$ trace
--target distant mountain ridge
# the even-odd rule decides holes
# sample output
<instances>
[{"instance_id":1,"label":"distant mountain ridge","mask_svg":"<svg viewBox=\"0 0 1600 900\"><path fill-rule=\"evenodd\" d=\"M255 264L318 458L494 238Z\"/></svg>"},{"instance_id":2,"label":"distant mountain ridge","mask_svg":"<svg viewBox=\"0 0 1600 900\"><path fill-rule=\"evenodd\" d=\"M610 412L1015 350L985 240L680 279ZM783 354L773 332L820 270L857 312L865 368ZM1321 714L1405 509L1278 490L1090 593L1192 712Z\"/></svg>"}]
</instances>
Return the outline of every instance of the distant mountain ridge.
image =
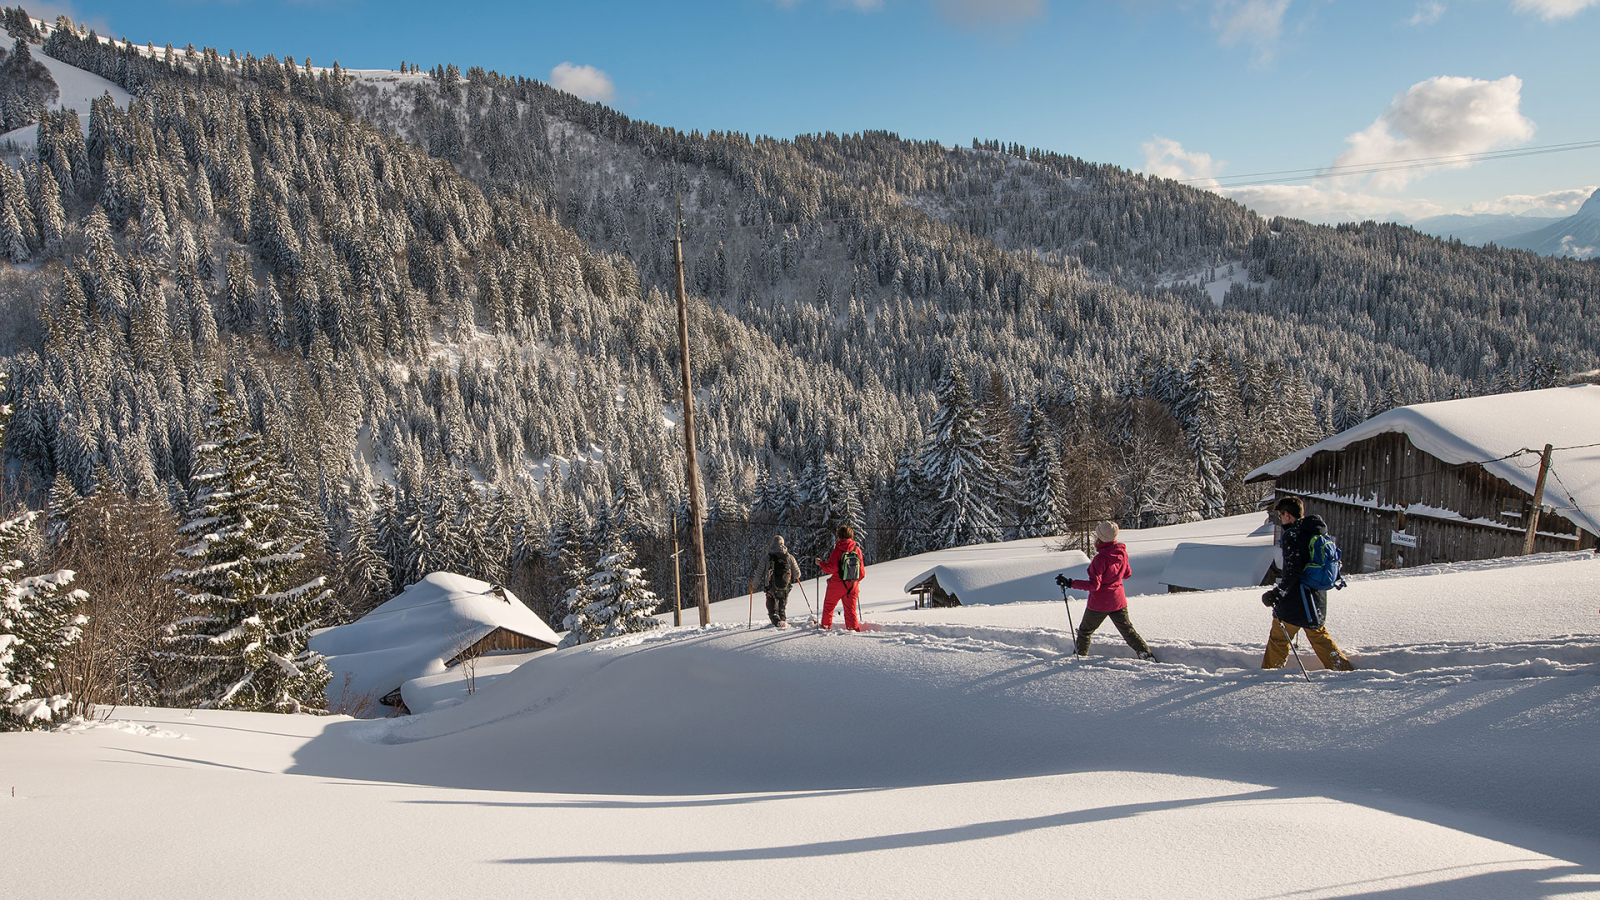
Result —
<instances>
[{"instance_id":1,"label":"distant mountain ridge","mask_svg":"<svg viewBox=\"0 0 1600 900\"><path fill-rule=\"evenodd\" d=\"M1429 217L1413 221L1410 226L1423 233L1445 239L1456 239L1476 247L1491 243L1503 244L1506 239L1541 229L1564 220L1558 216L1536 216L1513 214L1450 214Z\"/></svg>"},{"instance_id":2,"label":"distant mountain ridge","mask_svg":"<svg viewBox=\"0 0 1600 900\"><path fill-rule=\"evenodd\" d=\"M1546 255L1590 259L1600 255L1600 190L1596 190L1585 202L1575 215L1536 230L1508 237L1499 243L1506 247L1531 250Z\"/></svg>"}]
</instances>

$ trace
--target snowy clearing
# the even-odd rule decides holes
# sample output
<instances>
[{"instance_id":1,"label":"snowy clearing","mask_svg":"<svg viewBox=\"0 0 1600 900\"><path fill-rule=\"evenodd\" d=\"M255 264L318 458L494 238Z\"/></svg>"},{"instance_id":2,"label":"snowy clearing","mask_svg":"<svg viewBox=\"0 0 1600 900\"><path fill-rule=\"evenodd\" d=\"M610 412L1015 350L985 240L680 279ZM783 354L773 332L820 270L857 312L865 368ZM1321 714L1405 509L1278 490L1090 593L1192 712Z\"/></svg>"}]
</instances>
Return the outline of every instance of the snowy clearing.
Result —
<instances>
[{"instance_id":1,"label":"snowy clearing","mask_svg":"<svg viewBox=\"0 0 1600 900\"><path fill-rule=\"evenodd\" d=\"M1600 897L1600 783L1593 750L1600 731L1600 563L1588 552L1358 576L1331 600L1330 630L1363 669L1346 674L1257 669L1269 617L1254 589L1131 597L1133 617L1163 663L1134 661L1108 625L1087 658L1073 658L1061 600L914 611L901 589L912 575L935 566L1044 555L1040 541L946 551L868 568L866 615L884 630L862 634L743 627L747 597L712 605L720 625L670 629L494 665L475 692L413 717L367 720L176 710L115 710L118 726L0 737L0 815L19 857L39 861L14 877L18 896L304 897L391 897L542 891L561 896L740 897L1354 897L1425 898ZM1260 516L1128 533L1136 575L1154 585L1176 542L1252 532ZM449 673L430 678L447 695Z\"/></svg>"},{"instance_id":2,"label":"snowy clearing","mask_svg":"<svg viewBox=\"0 0 1600 900\"><path fill-rule=\"evenodd\" d=\"M109 80L53 58L35 46L30 48L33 58L46 66L59 89L59 97L51 109L68 108L77 113L84 131L87 132L91 102L109 92L119 107L126 108L130 99L129 93ZM36 142L38 124L34 123L0 135L0 146L10 141L23 150L31 150Z\"/></svg>"}]
</instances>

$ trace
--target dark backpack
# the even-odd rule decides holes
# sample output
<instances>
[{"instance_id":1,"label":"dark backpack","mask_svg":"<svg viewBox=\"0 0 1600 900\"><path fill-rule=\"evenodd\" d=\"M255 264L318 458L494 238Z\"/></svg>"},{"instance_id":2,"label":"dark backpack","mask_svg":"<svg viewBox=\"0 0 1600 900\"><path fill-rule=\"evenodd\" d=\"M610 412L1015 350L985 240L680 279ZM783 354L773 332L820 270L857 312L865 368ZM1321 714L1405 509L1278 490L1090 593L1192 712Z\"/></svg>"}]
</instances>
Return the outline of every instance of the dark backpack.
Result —
<instances>
[{"instance_id":1,"label":"dark backpack","mask_svg":"<svg viewBox=\"0 0 1600 900\"><path fill-rule=\"evenodd\" d=\"M769 573L768 584L769 588L778 591L787 590L791 584L791 574L787 554L769 554L771 562L771 569Z\"/></svg>"},{"instance_id":2,"label":"dark backpack","mask_svg":"<svg viewBox=\"0 0 1600 900\"><path fill-rule=\"evenodd\" d=\"M846 583L860 582L862 575L862 564L859 550L848 550L841 554L838 572L840 579Z\"/></svg>"},{"instance_id":3,"label":"dark backpack","mask_svg":"<svg viewBox=\"0 0 1600 900\"><path fill-rule=\"evenodd\" d=\"M1323 591L1345 588L1346 583L1341 574L1342 554L1331 535L1317 534L1312 537L1308 546L1309 559L1302 572L1301 583L1310 590Z\"/></svg>"}]
</instances>

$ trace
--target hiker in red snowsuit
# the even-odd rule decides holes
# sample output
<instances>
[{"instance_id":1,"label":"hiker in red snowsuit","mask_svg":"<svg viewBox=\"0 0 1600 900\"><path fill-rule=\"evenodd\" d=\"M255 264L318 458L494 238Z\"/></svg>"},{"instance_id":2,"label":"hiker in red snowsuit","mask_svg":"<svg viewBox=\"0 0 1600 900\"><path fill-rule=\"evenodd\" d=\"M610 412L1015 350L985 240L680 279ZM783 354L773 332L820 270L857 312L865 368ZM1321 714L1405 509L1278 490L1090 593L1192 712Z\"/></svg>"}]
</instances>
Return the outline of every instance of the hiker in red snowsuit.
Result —
<instances>
[{"instance_id":1,"label":"hiker in red snowsuit","mask_svg":"<svg viewBox=\"0 0 1600 900\"><path fill-rule=\"evenodd\" d=\"M1088 590L1087 609L1079 626L1075 647L1078 656L1087 655L1093 633L1108 618L1113 622L1130 648L1142 659L1155 661L1150 649L1135 629L1129 616L1123 582L1131 573L1126 546L1118 541L1119 529L1114 522L1104 521L1098 524L1094 532L1097 554L1089 566L1086 579L1070 579L1061 574L1056 582L1064 588Z\"/></svg>"},{"instance_id":2,"label":"hiker in red snowsuit","mask_svg":"<svg viewBox=\"0 0 1600 900\"><path fill-rule=\"evenodd\" d=\"M840 571L842 557L849 552L854 552L860 562L860 575L864 579L865 570L864 557L859 546L853 539L853 531L849 525L841 525L836 532L838 539L827 560L816 559L818 567L830 576L827 585L820 625L822 629L830 629L835 606L843 601L845 628L854 631L862 631L859 613L859 581L847 582L843 580Z\"/></svg>"}]
</instances>

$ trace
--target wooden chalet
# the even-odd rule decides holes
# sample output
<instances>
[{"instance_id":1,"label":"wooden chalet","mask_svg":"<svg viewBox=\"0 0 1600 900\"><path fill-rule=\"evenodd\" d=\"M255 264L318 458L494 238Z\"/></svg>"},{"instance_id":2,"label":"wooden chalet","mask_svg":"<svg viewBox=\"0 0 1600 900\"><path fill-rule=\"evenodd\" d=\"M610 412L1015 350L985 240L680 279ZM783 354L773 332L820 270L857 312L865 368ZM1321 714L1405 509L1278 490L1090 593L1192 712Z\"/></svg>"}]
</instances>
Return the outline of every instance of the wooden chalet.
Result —
<instances>
[{"instance_id":1,"label":"wooden chalet","mask_svg":"<svg viewBox=\"0 0 1600 900\"><path fill-rule=\"evenodd\" d=\"M450 669L466 659L476 658L490 653L506 651L517 652L551 649L557 646L555 642L522 633L500 625L445 662L445 666Z\"/></svg>"},{"instance_id":2,"label":"wooden chalet","mask_svg":"<svg viewBox=\"0 0 1600 900\"><path fill-rule=\"evenodd\" d=\"M376 698L382 704L404 709L403 685L414 679L439 674L468 660L492 653L542 650L556 647L562 638L506 588L452 573L435 571L355 622L318 632L310 638L310 648L324 657L337 685L352 696Z\"/></svg>"},{"instance_id":3,"label":"wooden chalet","mask_svg":"<svg viewBox=\"0 0 1600 900\"><path fill-rule=\"evenodd\" d=\"M1583 385L1416 405L1395 409L1250 473L1247 482L1273 482L1276 497L1295 495L1304 499L1307 513L1322 517L1342 549L1347 571L1358 572L1522 554L1544 445L1555 447L1537 525L1534 552L1594 549L1600 529L1600 385Z\"/></svg>"}]
</instances>

